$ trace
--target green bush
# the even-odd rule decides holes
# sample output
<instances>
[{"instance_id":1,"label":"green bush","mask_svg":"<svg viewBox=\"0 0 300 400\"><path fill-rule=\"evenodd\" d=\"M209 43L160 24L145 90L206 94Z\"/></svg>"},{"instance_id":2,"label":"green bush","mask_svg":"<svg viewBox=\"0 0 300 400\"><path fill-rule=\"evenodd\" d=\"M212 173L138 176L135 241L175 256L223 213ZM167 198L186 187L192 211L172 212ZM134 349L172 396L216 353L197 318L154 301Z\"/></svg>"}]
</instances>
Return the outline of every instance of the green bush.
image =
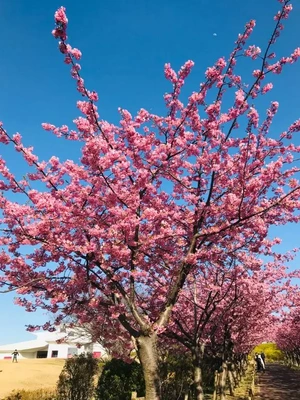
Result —
<instances>
[{"instance_id":1,"label":"green bush","mask_svg":"<svg viewBox=\"0 0 300 400\"><path fill-rule=\"evenodd\" d=\"M145 396L145 387L143 374L141 365L136 362L127 363L119 359L113 359L107 362L104 367L101 375L99 379L96 391L96 400L130 400L132 391L136 391L139 397Z\"/></svg>"},{"instance_id":2,"label":"green bush","mask_svg":"<svg viewBox=\"0 0 300 400\"><path fill-rule=\"evenodd\" d=\"M91 353L86 355L82 354L66 360L64 367L59 377L59 380L57 386L57 400L88 400L92 399L95 391L94 384L94 378L98 370L98 360L94 358Z\"/></svg>"},{"instance_id":3,"label":"green bush","mask_svg":"<svg viewBox=\"0 0 300 400\"><path fill-rule=\"evenodd\" d=\"M3 399L4 400L57 400L56 394L55 392L50 390L40 389L41 390L36 390L32 391L24 390L14 391L8 396Z\"/></svg>"},{"instance_id":4,"label":"green bush","mask_svg":"<svg viewBox=\"0 0 300 400\"><path fill-rule=\"evenodd\" d=\"M262 343L254 348L252 355L256 353L260 353L262 352L264 353L266 357L266 361L269 362L283 361L284 357L284 355L281 350L277 347L275 343Z\"/></svg>"}]
</instances>

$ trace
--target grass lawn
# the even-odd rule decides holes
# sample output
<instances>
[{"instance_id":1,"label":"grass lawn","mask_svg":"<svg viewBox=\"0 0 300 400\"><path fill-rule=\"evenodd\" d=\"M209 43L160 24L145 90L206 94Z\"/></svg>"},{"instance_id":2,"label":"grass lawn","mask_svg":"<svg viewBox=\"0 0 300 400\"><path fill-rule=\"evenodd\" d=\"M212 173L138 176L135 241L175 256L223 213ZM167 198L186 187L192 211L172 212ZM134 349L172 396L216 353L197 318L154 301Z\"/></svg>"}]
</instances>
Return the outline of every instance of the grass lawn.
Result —
<instances>
[{"instance_id":1,"label":"grass lawn","mask_svg":"<svg viewBox=\"0 0 300 400\"><path fill-rule=\"evenodd\" d=\"M60 359L21 359L18 363L14 363L10 360L0 360L0 379L0 399L9 394L14 390L22 389L31 390L45 388L53 388L56 384L60 373L66 360Z\"/></svg>"}]
</instances>

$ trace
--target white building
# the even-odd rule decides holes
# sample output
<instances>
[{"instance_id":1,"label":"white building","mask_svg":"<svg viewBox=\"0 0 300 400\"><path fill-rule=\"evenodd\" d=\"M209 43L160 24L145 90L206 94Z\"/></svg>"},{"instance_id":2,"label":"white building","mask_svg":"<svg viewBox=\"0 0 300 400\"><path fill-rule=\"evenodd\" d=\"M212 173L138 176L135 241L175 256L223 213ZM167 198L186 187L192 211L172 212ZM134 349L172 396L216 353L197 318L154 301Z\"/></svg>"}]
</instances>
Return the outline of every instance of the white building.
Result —
<instances>
[{"instance_id":1,"label":"white building","mask_svg":"<svg viewBox=\"0 0 300 400\"><path fill-rule=\"evenodd\" d=\"M44 331L35 333L36 339L27 341L4 345L0 345L0 359L12 359L12 352L16 349L19 353L19 358L33 359L34 358L68 358L83 353L93 353L94 357L98 358L107 356L105 349L98 343L92 343L88 335L83 330L77 329L63 328L53 332Z\"/></svg>"}]
</instances>

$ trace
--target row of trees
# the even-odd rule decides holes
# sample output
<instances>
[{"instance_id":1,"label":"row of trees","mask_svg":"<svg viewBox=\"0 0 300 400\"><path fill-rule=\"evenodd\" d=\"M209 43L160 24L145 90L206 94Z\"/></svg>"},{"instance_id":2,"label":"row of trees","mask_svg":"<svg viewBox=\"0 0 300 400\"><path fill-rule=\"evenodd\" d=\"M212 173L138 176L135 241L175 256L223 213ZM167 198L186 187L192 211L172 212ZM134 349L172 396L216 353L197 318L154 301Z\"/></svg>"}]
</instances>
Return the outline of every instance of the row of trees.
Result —
<instances>
[{"instance_id":1,"label":"row of trees","mask_svg":"<svg viewBox=\"0 0 300 400\"><path fill-rule=\"evenodd\" d=\"M171 92L164 95L167 111L163 117L141 109L134 118L127 110L121 109L119 126L100 119L97 106L98 94L86 88L79 63L81 52L68 43L67 32L68 20L63 7L56 11L54 35L83 99L76 104L83 115L75 120L76 129L44 123L43 128L61 138L78 142L82 145L80 164L70 160L63 162L54 156L48 161L40 161L31 148L25 147L20 134L11 135L0 124L0 143L14 146L31 170L21 179L11 173L4 159L0 162L1 213L1 250L0 259L1 285L17 290L20 304L33 312L38 306L56 315L55 325L71 315L78 323L91 325L94 337L103 338L106 346L114 348L116 343L122 343L122 355L127 358L134 346L143 368L146 388L146 400L158 400L160 396L157 347L159 340L167 344L179 343L191 355L193 362L193 379L197 400L203 400L202 374L204 357L218 358L225 373L240 362L253 346L269 335L269 327L274 325L279 312L287 306L291 285L284 265L292 256L278 254L274 247L281 239L269 239L269 227L299 221L300 195L298 156L300 148L293 143L293 135L300 130L300 120L293 123L277 137L269 134L279 105L274 100L261 119L254 102L273 88L269 78L272 74L280 74L287 65L295 63L300 55L299 48L287 57L276 58L273 48L283 31L283 22L293 10L289 0L280 0L280 9L275 18L275 26L264 51L248 43L256 23L252 19L237 39L228 60L221 58L205 72L205 81L183 103L181 92L185 81L192 69L194 63L188 60L177 73L167 63L164 74L172 86ZM254 63L252 75L247 82L238 73L238 61L243 56Z\"/></svg>"},{"instance_id":2,"label":"row of trees","mask_svg":"<svg viewBox=\"0 0 300 400\"><path fill-rule=\"evenodd\" d=\"M299 294L295 290L293 294L290 298L290 302L289 306L283 314L282 320L277 330L276 338L275 339L278 346L284 353L286 362L291 366L300 367L300 315L299 298Z\"/></svg>"}]
</instances>

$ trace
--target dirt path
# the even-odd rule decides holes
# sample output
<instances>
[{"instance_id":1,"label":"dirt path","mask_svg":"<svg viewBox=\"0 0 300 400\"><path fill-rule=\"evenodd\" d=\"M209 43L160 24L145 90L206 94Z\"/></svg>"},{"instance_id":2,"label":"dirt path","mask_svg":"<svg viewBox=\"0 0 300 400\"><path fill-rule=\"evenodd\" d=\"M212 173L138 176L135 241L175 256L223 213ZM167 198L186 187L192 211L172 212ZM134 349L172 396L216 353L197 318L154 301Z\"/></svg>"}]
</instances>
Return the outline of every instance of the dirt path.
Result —
<instances>
[{"instance_id":1,"label":"dirt path","mask_svg":"<svg viewBox=\"0 0 300 400\"><path fill-rule=\"evenodd\" d=\"M260 373L258 380L258 386L260 393L256 398L259 400L300 400L300 371L291 370L287 367L283 365L275 364L268 365L265 374Z\"/></svg>"}]
</instances>

